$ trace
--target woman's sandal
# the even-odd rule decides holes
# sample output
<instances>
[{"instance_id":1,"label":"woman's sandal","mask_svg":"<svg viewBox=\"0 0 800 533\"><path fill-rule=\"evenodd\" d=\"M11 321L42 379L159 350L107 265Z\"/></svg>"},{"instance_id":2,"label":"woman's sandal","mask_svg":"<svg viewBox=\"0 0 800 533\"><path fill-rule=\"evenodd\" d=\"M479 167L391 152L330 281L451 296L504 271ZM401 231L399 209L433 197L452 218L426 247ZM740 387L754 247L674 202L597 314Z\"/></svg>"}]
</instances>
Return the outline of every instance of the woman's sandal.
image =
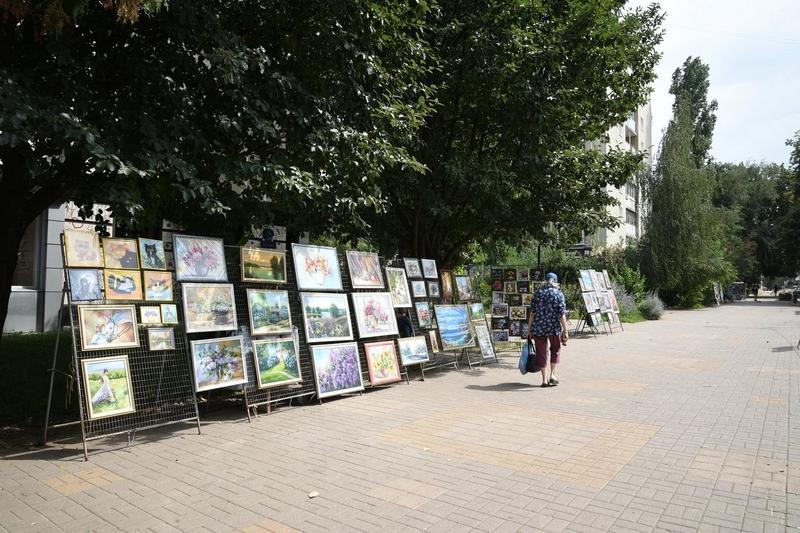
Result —
<instances>
[{"instance_id":1,"label":"woman's sandal","mask_svg":"<svg viewBox=\"0 0 800 533\"><path fill-rule=\"evenodd\" d=\"M558 379L550 378L549 382L549 386L557 386L559 383Z\"/></svg>"},{"instance_id":2,"label":"woman's sandal","mask_svg":"<svg viewBox=\"0 0 800 533\"><path fill-rule=\"evenodd\" d=\"M546 388L550 386L547 382L543 382L540 386L542 388Z\"/></svg>"}]
</instances>

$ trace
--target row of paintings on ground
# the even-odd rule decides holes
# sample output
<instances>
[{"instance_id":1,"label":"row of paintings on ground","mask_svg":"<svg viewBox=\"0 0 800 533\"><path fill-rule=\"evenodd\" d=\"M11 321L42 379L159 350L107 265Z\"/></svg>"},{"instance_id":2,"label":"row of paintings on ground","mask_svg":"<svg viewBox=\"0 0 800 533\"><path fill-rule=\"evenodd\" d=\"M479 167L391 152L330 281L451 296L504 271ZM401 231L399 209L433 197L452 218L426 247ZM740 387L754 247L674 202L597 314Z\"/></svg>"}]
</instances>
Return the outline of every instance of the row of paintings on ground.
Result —
<instances>
[{"instance_id":1,"label":"row of paintings on ground","mask_svg":"<svg viewBox=\"0 0 800 533\"><path fill-rule=\"evenodd\" d=\"M586 310L590 313L597 311L604 313L618 313L620 312L618 303L615 294L613 290L603 290L601 291L592 291L582 292L582 296Z\"/></svg>"},{"instance_id":2,"label":"row of paintings on ground","mask_svg":"<svg viewBox=\"0 0 800 533\"><path fill-rule=\"evenodd\" d=\"M490 267L490 278L493 283L498 281L503 282L518 282L539 281L541 278L541 272L537 269L525 267ZM512 292L516 291L508 291Z\"/></svg>"},{"instance_id":3,"label":"row of paintings on ground","mask_svg":"<svg viewBox=\"0 0 800 533\"><path fill-rule=\"evenodd\" d=\"M612 289L610 277L606 269L600 272L590 269L586 270L579 270L579 282L582 292L593 291L602 291Z\"/></svg>"}]
</instances>

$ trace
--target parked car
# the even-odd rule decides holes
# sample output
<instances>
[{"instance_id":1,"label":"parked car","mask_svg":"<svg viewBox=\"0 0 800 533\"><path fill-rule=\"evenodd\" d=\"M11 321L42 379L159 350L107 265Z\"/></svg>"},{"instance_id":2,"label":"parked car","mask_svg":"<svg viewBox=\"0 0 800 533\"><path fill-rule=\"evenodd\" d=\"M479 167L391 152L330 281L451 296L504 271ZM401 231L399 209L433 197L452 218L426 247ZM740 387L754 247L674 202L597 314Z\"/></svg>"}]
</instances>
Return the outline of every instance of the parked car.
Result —
<instances>
[{"instance_id":1,"label":"parked car","mask_svg":"<svg viewBox=\"0 0 800 533\"><path fill-rule=\"evenodd\" d=\"M793 290L792 293L792 303L797 303L800 298L800 285L796 285Z\"/></svg>"}]
</instances>

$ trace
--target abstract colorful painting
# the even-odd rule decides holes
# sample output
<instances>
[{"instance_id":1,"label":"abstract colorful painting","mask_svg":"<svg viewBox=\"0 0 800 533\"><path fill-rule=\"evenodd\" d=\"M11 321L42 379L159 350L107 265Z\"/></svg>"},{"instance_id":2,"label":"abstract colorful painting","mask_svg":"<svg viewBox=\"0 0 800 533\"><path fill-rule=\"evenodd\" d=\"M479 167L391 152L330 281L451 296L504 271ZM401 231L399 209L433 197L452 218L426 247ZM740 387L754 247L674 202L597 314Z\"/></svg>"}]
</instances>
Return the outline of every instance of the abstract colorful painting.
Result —
<instances>
[{"instance_id":1,"label":"abstract colorful painting","mask_svg":"<svg viewBox=\"0 0 800 533\"><path fill-rule=\"evenodd\" d=\"M442 348L445 350L457 349L475 346L475 341L469 311L466 305L435 305L434 307L439 329L439 333L442 343Z\"/></svg>"},{"instance_id":2,"label":"abstract colorful painting","mask_svg":"<svg viewBox=\"0 0 800 533\"><path fill-rule=\"evenodd\" d=\"M147 271L143 271L144 297L145 301L173 301L174 297L173 292L173 280L171 272Z\"/></svg>"},{"instance_id":3,"label":"abstract colorful painting","mask_svg":"<svg viewBox=\"0 0 800 533\"><path fill-rule=\"evenodd\" d=\"M372 386L377 386L384 385L400 381L401 377L398 365L394 341L386 341L366 344L364 346L368 367L370 382Z\"/></svg>"},{"instance_id":4,"label":"abstract colorful painting","mask_svg":"<svg viewBox=\"0 0 800 533\"><path fill-rule=\"evenodd\" d=\"M353 289L367 289L384 288L383 276L381 271L379 258L377 254L372 252L347 251L346 254Z\"/></svg>"},{"instance_id":5,"label":"abstract colorful painting","mask_svg":"<svg viewBox=\"0 0 800 533\"><path fill-rule=\"evenodd\" d=\"M342 290L342 282L337 252L335 248L322 246L308 245L293 243L292 250L298 289L303 290L314 290L337 291Z\"/></svg>"},{"instance_id":6,"label":"abstract colorful painting","mask_svg":"<svg viewBox=\"0 0 800 533\"><path fill-rule=\"evenodd\" d=\"M139 259L136 239L108 238L102 238L104 265L106 268L119 269L139 269Z\"/></svg>"},{"instance_id":7,"label":"abstract colorful painting","mask_svg":"<svg viewBox=\"0 0 800 533\"><path fill-rule=\"evenodd\" d=\"M81 360L84 387L88 416L90 420L136 412L127 354L93 359L85 359Z\"/></svg>"},{"instance_id":8,"label":"abstract colorful painting","mask_svg":"<svg viewBox=\"0 0 800 533\"><path fill-rule=\"evenodd\" d=\"M291 333L292 329L291 317L288 292L284 290L247 289L248 310L252 335L261 335Z\"/></svg>"},{"instance_id":9,"label":"abstract colorful painting","mask_svg":"<svg viewBox=\"0 0 800 533\"><path fill-rule=\"evenodd\" d=\"M191 341L191 350L195 381L195 391L199 392L247 383L246 365L243 356L242 336L235 336Z\"/></svg>"},{"instance_id":10,"label":"abstract colorful painting","mask_svg":"<svg viewBox=\"0 0 800 533\"><path fill-rule=\"evenodd\" d=\"M308 343L328 342L353 339L351 325L350 312L346 294L314 293L301 293L301 302L304 319L304 326Z\"/></svg>"},{"instance_id":11,"label":"abstract colorful painting","mask_svg":"<svg viewBox=\"0 0 800 533\"><path fill-rule=\"evenodd\" d=\"M100 245L99 235L93 230L89 231L64 229L64 251L66 259L66 266L73 267L100 267L104 266L102 251Z\"/></svg>"},{"instance_id":12,"label":"abstract colorful painting","mask_svg":"<svg viewBox=\"0 0 800 533\"><path fill-rule=\"evenodd\" d=\"M421 263L422 267L423 277L427 279L438 279L438 273L436 263L436 261L431 259L421 259Z\"/></svg>"},{"instance_id":13,"label":"abstract colorful painting","mask_svg":"<svg viewBox=\"0 0 800 533\"><path fill-rule=\"evenodd\" d=\"M427 344L424 336L417 336L397 339L402 363L405 366L424 363L430 360Z\"/></svg>"},{"instance_id":14,"label":"abstract colorful painting","mask_svg":"<svg viewBox=\"0 0 800 533\"><path fill-rule=\"evenodd\" d=\"M159 270L166 270L166 259L164 245L163 241L159 240L144 238L139 238L139 250L142 269Z\"/></svg>"},{"instance_id":15,"label":"abstract colorful painting","mask_svg":"<svg viewBox=\"0 0 800 533\"><path fill-rule=\"evenodd\" d=\"M178 281L227 281L227 271L225 259L224 246L222 239L207 237L180 235L173 235L176 277Z\"/></svg>"},{"instance_id":16,"label":"abstract colorful painting","mask_svg":"<svg viewBox=\"0 0 800 533\"><path fill-rule=\"evenodd\" d=\"M364 390L357 344L353 342L347 343L313 346L311 348L314 367L318 399L353 392Z\"/></svg>"},{"instance_id":17,"label":"abstract colorful painting","mask_svg":"<svg viewBox=\"0 0 800 533\"><path fill-rule=\"evenodd\" d=\"M382 336L397 335L398 329L391 294L387 292L371 292L367 293L351 293L360 338L366 338Z\"/></svg>"},{"instance_id":18,"label":"abstract colorful painting","mask_svg":"<svg viewBox=\"0 0 800 533\"><path fill-rule=\"evenodd\" d=\"M286 258L286 253L283 251L257 248L243 247L240 250L240 257L242 281L246 282L265 283L287 283Z\"/></svg>"},{"instance_id":19,"label":"abstract colorful painting","mask_svg":"<svg viewBox=\"0 0 800 533\"><path fill-rule=\"evenodd\" d=\"M396 308L412 307L412 302L408 282L405 271L400 268L387 267L386 272L389 291L392 297L393 306Z\"/></svg>"},{"instance_id":20,"label":"abstract colorful painting","mask_svg":"<svg viewBox=\"0 0 800 533\"><path fill-rule=\"evenodd\" d=\"M111 269L104 269L105 300L118 300L133 301L142 300L143 294L141 282L141 275L139 271Z\"/></svg>"},{"instance_id":21,"label":"abstract colorful painting","mask_svg":"<svg viewBox=\"0 0 800 533\"><path fill-rule=\"evenodd\" d=\"M258 383L259 388L267 388L292 384L302 381L301 369L299 364L297 347L293 338L279 338L267 340L252 340Z\"/></svg>"},{"instance_id":22,"label":"abstract colorful painting","mask_svg":"<svg viewBox=\"0 0 800 533\"><path fill-rule=\"evenodd\" d=\"M139 346L135 306L131 305L79 305L78 309L81 346L83 351L114 349Z\"/></svg>"},{"instance_id":23,"label":"abstract colorful painting","mask_svg":"<svg viewBox=\"0 0 800 533\"><path fill-rule=\"evenodd\" d=\"M187 283L182 283L183 304L187 333L237 330L237 319L233 284Z\"/></svg>"}]
</instances>

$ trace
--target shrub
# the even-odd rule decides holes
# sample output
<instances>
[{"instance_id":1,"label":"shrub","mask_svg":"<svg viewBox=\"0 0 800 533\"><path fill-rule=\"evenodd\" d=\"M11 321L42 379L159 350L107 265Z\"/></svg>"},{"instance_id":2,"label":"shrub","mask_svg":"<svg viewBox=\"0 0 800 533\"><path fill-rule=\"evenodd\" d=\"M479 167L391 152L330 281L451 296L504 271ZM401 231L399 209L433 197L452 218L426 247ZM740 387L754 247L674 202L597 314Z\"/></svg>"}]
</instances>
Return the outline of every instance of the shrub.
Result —
<instances>
[{"instance_id":1,"label":"shrub","mask_svg":"<svg viewBox=\"0 0 800 533\"><path fill-rule=\"evenodd\" d=\"M778 293L778 298L776 298L780 301L791 301L792 299L792 293L787 291L782 291Z\"/></svg>"},{"instance_id":2,"label":"shrub","mask_svg":"<svg viewBox=\"0 0 800 533\"><path fill-rule=\"evenodd\" d=\"M625 288L615 281L612 281L612 289L613 289L619 306L620 314L634 314L638 309L636 300Z\"/></svg>"},{"instance_id":3,"label":"shrub","mask_svg":"<svg viewBox=\"0 0 800 533\"><path fill-rule=\"evenodd\" d=\"M627 265L622 265L614 274L615 281L624 288L627 293L631 295L636 302L640 302L644 300L646 293L646 282L645 278L641 273L638 267L632 268Z\"/></svg>"},{"instance_id":4,"label":"shrub","mask_svg":"<svg viewBox=\"0 0 800 533\"><path fill-rule=\"evenodd\" d=\"M565 298L567 309L571 311L576 310L580 310L583 305L583 301L579 285L572 283L565 283L560 285L560 288Z\"/></svg>"},{"instance_id":5,"label":"shrub","mask_svg":"<svg viewBox=\"0 0 800 533\"><path fill-rule=\"evenodd\" d=\"M643 316L649 320L657 320L662 316L664 309L664 304L660 298L654 293L649 293L642 302L638 306L639 310Z\"/></svg>"}]
</instances>

